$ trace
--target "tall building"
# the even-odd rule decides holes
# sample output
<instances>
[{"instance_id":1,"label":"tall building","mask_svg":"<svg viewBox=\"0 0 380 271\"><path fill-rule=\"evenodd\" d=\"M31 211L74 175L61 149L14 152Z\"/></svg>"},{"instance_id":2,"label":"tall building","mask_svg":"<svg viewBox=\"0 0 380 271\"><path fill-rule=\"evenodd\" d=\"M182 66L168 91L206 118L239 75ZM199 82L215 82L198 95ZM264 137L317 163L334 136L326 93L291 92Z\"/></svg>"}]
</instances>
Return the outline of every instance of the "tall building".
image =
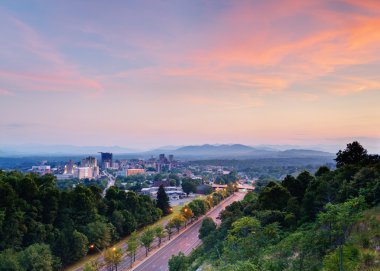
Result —
<instances>
[{"instance_id":1,"label":"tall building","mask_svg":"<svg viewBox=\"0 0 380 271\"><path fill-rule=\"evenodd\" d=\"M76 166L76 165L73 160L69 160L67 164L65 165L64 170L64 174L74 174L74 173Z\"/></svg>"},{"instance_id":2,"label":"tall building","mask_svg":"<svg viewBox=\"0 0 380 271\"><path fill-rule=\"evenodd\" d=\"M91 176L91 178L95 178L98 177L99 173L99 168L97 165L97 160L95 157L89 156L89 157L82 159L81 163L81 167L84 168L90 168L91 172L92 171L88 176ZM86 176L85 178L87 178ZM80 177L79 179L81 179Z\"/></svg>"},{"instance_id":3,"label":"tall building","mask_svg":"<svg viewBox=\"0 0 380 271\"><path fill-rule=\"evenodd\" d=\"M103 152L99 152L101 153L101 164L102 168L108 168L112 167L112 163L113 155L112 153Z\"/></svg>"},{"instance_id":4,"label":"tall building","mask_svg":"<svg viewBox=\"0 0 380 271\"><path fill-rule=\"evenodd\" d=\"M93 167L97 166L97 159L95 157L89 156L89 157L82 159L81 166L84 167Z\"/></svg>"},{"instance_id":5,"label":"tall building","mask_svg":"<svg viewBox=\"0 0 380 271\"><path fill-rule=\"evenodd\" d=\"M174 158L174 156L175 155L171 154L169 156L169 161L170 163L173 162Z\"/></svg>"},{"instance_id":6,"label":"tall building","mask_svg":"<svg viewBox=\"0 0 380 271\"><path fill-rule=\"evenodd\" d=\"M91 167L77 167L75 171L74 176L79 179L83 179L85 178L92 179L94 177L93 174L93 168Z\"/></svg>"},{"instance_id":7,"label":"tall building","mask_svg":"<svg viewBox=\"0 0 380 271\"><path fill-rule=\"evenodd\" d=\"M160 154L159 156L159 160L162 161L166 160L165 159L165 154Z\"/></svg>"}]
</instances>

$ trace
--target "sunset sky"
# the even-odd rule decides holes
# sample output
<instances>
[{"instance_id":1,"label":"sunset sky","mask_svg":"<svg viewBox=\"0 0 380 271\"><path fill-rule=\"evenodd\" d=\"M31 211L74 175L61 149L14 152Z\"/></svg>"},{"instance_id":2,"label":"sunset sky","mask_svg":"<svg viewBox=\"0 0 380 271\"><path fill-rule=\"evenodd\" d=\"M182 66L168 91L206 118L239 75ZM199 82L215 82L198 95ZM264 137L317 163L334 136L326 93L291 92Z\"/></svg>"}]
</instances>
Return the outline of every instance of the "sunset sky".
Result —
<instances>
[{"instance_id":1,"label":"sunset sky","mask_svg":"<svg viewBox=\"0 0 380 271\"><path fill-rule=\"evenodd\" d=\"M358 139L371 144L372 151L380 151L380 0L305 1L301 0L281 1L140 1L43 1L3 0L0 4L0 143L5 144L40 143L49 144L102 145L117 145L134 148L147 148L170 145L214 143L271 144L339 144Z\"/></svg>"}]
</instances>

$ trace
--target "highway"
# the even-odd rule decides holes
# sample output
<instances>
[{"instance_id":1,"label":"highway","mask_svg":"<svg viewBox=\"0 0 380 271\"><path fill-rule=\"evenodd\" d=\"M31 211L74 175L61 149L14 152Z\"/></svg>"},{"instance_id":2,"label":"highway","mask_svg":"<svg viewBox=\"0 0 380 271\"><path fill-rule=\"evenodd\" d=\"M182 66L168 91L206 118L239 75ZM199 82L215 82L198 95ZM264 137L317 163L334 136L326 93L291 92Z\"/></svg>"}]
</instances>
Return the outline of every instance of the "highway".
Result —
<instances>
[{"instance_id":1,"label":"highway","mask_svg":"<svg viewBox=\"0 0 380 271\"><path fill-rule=\"evenodd\" d=\"M138 271L168 271L168 262L172 255L182 252L186 255L190 254L191 251L199 245L201 241L198 237L198 233L203 219L200 219L191 225L184 231L174 238L175 239L165 245L159 250L152 255L140 264L131 270ZM207 215L212 218L219 224L221 222L216 219L221 211L227 206L231 204L232 202L242 200L245 194L246 193L241 192L237 192L224 202L210 211ZM118 270L128 270L126 269L120 269Z\"/></svg>"},{"instance_id":2,"label":"highway","mask_svg":"<svg viewBox=\"0 0 380 271\"><path fill-rule=\"evenodd\" d=\"M103 171L104 175L108 177L108 182L106 187L103 191L102 194L103 198L106 194L106 191L111 187L115 185L115 180L116 180L114 176L106 171Z\"/></svg>"}]
</instances>

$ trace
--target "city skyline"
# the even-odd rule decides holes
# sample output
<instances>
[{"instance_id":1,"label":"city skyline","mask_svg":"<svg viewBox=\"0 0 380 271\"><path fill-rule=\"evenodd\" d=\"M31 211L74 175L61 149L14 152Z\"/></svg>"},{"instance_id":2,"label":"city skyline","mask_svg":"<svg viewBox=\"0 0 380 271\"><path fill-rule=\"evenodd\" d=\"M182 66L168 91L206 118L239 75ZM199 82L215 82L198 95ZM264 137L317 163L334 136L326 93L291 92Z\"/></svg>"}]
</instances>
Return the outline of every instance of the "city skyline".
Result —
<instances>
[{"instance_id":1,"label":"city skyline","mask_svg":"<svg viewBox=\"0 0 380 271\"><path fill-rule=\"evenodd\" d=\"M0 141L4 144L29 144L116 145L139 149L148 149L166 145L191 145L223 143L259 144L336 145L342 149L349 141L358 140L366 147L366 142L370 143L369 151L380 151L380 74L380 2L347 0L342 1L257 1L220 1L214 2L192 1L165 2L157 1L113 1L111 5L100 1L48 1L5 1L0 4L0 32L2 39L0 54Z\"/></svg>"}]
</instances>

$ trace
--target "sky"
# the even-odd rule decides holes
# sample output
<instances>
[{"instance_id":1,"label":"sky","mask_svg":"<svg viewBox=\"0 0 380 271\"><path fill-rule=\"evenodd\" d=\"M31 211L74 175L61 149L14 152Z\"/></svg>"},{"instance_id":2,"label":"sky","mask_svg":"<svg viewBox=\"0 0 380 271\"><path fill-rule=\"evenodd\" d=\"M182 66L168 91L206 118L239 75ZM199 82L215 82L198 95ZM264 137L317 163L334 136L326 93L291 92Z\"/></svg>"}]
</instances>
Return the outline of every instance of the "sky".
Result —
<instances>
[{"instance_id":1,"label":"sky","mask_svg":"<svg viewBox=\"0 0 380 271\"><path fill-rule=\"evenodd\" d=\"M166 145L179 145L213 143L272 144L296 144L300 145L335 144L342 148L352 140L358 140L372 152L380 152L380 0L330 0L306 1L300 0L270 1L192 1L170 0L92 1L77 0L57 1L42 1L2 0L0 6L0 143L5 144L26 144L118 145L133 148L151 148Z\"/></svg>"}]
</instances>

